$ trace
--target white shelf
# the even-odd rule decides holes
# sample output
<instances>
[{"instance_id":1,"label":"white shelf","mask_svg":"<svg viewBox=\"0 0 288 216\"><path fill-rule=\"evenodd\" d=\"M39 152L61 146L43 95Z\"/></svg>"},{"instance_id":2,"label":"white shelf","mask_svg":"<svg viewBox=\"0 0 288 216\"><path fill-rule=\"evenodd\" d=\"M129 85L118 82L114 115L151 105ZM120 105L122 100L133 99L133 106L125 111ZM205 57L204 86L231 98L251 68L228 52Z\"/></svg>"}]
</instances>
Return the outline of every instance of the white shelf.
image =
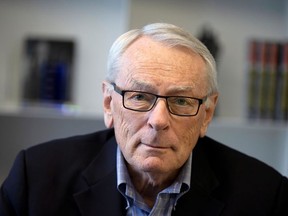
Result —
<instances>
[{"instance_id":1,"label":"white shelf","mask_svg":"<svg viewBox=\"0 0 288 216\"><path fill-rule=\"evenodd\" d=\"M283 122L263 121L255 121L239 119L232 119L215 119L210 126L208 130L208 135L213 138L235 149L247 154L260 160L266 163L274 168L284 175L288 176L288 123Z\"/></svg>"}]
</instances>

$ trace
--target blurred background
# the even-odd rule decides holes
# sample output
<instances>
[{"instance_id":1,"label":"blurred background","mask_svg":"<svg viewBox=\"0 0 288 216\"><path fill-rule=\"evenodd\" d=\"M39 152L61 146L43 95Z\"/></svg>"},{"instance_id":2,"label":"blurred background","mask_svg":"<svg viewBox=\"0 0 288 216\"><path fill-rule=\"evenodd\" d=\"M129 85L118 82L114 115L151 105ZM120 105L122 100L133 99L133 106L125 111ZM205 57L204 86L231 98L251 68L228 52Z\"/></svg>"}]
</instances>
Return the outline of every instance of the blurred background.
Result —
<instances>
[{"instance_id":1,"label":"blurred background","mask_svg":"<svg viewBox=\"0 0 288 216\"><path fill-rule=\"evenodd\" d=\"M219 75L220 99L216 117L209 128L208 135L230 146L265 162L283 174L288 176L288 128L287 124L288 106L288 77L288 52L286 46L288 35L288 1L284 0L216 0L93 0L49 0L0 0L0 180L0 184L7 175L15 157L20 150L51 139L86 133L104 128L102 106L101 83L105 76L107 55L112 42L121 34L132 28L137 28L152 22L169 22L183 27L204 42L216 58Z\"/></svg>"}]
</instances>

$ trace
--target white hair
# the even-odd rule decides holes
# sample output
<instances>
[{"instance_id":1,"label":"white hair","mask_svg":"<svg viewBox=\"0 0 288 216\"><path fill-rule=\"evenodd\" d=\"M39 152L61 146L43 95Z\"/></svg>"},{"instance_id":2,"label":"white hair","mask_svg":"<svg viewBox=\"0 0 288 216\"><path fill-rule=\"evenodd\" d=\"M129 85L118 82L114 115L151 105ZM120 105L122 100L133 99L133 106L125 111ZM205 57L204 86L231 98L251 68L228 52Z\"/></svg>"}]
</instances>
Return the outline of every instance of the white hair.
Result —
<instances>
[{"instance_id":1,"label":"white hair","mask_svg":"<svg viewBox=\"0 0 288 216\"><path fill-rule=\"evenodd\" d=\"M186 31L179 27L171 24L163 23L155 23L153 24L149 24L140 29L135 29L127 32L122 35L115 41L110 49L108 59L108 72L106 76L107 81L114 82L119 71L120 67L119 62L122 55L125 51L134 41L143 36L147 36L151 38L156 41L161 42L170 47L185 47L191 50L195 53L201 56L204 60L206 64L206 69L208 80L207 79L208 85L207 94L209 95L218 92L217 75L215 60L205 45L196 38L190 34Z\"/></svg>"}]
</instances>

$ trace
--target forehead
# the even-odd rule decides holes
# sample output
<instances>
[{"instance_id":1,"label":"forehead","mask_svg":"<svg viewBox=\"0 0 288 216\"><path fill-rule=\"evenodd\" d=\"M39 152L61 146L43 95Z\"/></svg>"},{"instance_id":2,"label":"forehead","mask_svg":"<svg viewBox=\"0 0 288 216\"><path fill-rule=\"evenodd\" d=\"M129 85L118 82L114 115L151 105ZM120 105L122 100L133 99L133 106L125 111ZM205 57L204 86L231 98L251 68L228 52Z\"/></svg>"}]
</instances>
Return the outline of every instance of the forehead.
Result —
<instances>
[{"instance_id":1,"label":"forehead","mask_svg":"<svg viewBox=\"0 0 288 216\"><path fill-rule=\"evenodd\" d=\"M196 88L202 87L206 85L206 70L205 63L202 57L185 47L169 47L162 43L154 41L150 38L146 37L141 37L131 45L123 54L120 60L120 69L118 79L127 84L137 81L153 84L157 86L169 86L174 85L183 86L192 86Z\"/></svg>"}]
</instances>

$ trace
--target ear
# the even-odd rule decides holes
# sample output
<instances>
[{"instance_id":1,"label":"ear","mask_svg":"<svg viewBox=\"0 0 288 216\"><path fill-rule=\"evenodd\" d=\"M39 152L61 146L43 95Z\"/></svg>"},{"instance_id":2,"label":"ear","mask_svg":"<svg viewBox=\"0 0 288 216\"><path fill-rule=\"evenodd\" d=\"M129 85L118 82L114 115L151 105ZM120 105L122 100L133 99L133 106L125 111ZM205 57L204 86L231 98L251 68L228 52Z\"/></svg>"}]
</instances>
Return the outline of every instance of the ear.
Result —
<instances>
[{"instance_id":1,"label":"ear","mask_svg":"<svg viewBox=\"0 0 288 216\"><path fill-rule=\"evenodd\" d=\"M218 99L218 94L216 94L209 96L209 98L210 101L208 105L205 105L205 113L204 118L200 131L200 137L204 137L206 135L208 127L213 118L214 113Z\"/></svg>"},{"instance_id":2,"label":"ear","mask_svg":"<svg viewBox=\"0 0 288 216\"><path fill-rule=\"evenodd\" d=\"M111 88L110 84L104 81L103 83L102 81L102 86L103 100L104 118L104 122L107 128L109 128L113 127L113 120L111 106L112 99L111 94Z\"/></svg>"}]
</instances>

